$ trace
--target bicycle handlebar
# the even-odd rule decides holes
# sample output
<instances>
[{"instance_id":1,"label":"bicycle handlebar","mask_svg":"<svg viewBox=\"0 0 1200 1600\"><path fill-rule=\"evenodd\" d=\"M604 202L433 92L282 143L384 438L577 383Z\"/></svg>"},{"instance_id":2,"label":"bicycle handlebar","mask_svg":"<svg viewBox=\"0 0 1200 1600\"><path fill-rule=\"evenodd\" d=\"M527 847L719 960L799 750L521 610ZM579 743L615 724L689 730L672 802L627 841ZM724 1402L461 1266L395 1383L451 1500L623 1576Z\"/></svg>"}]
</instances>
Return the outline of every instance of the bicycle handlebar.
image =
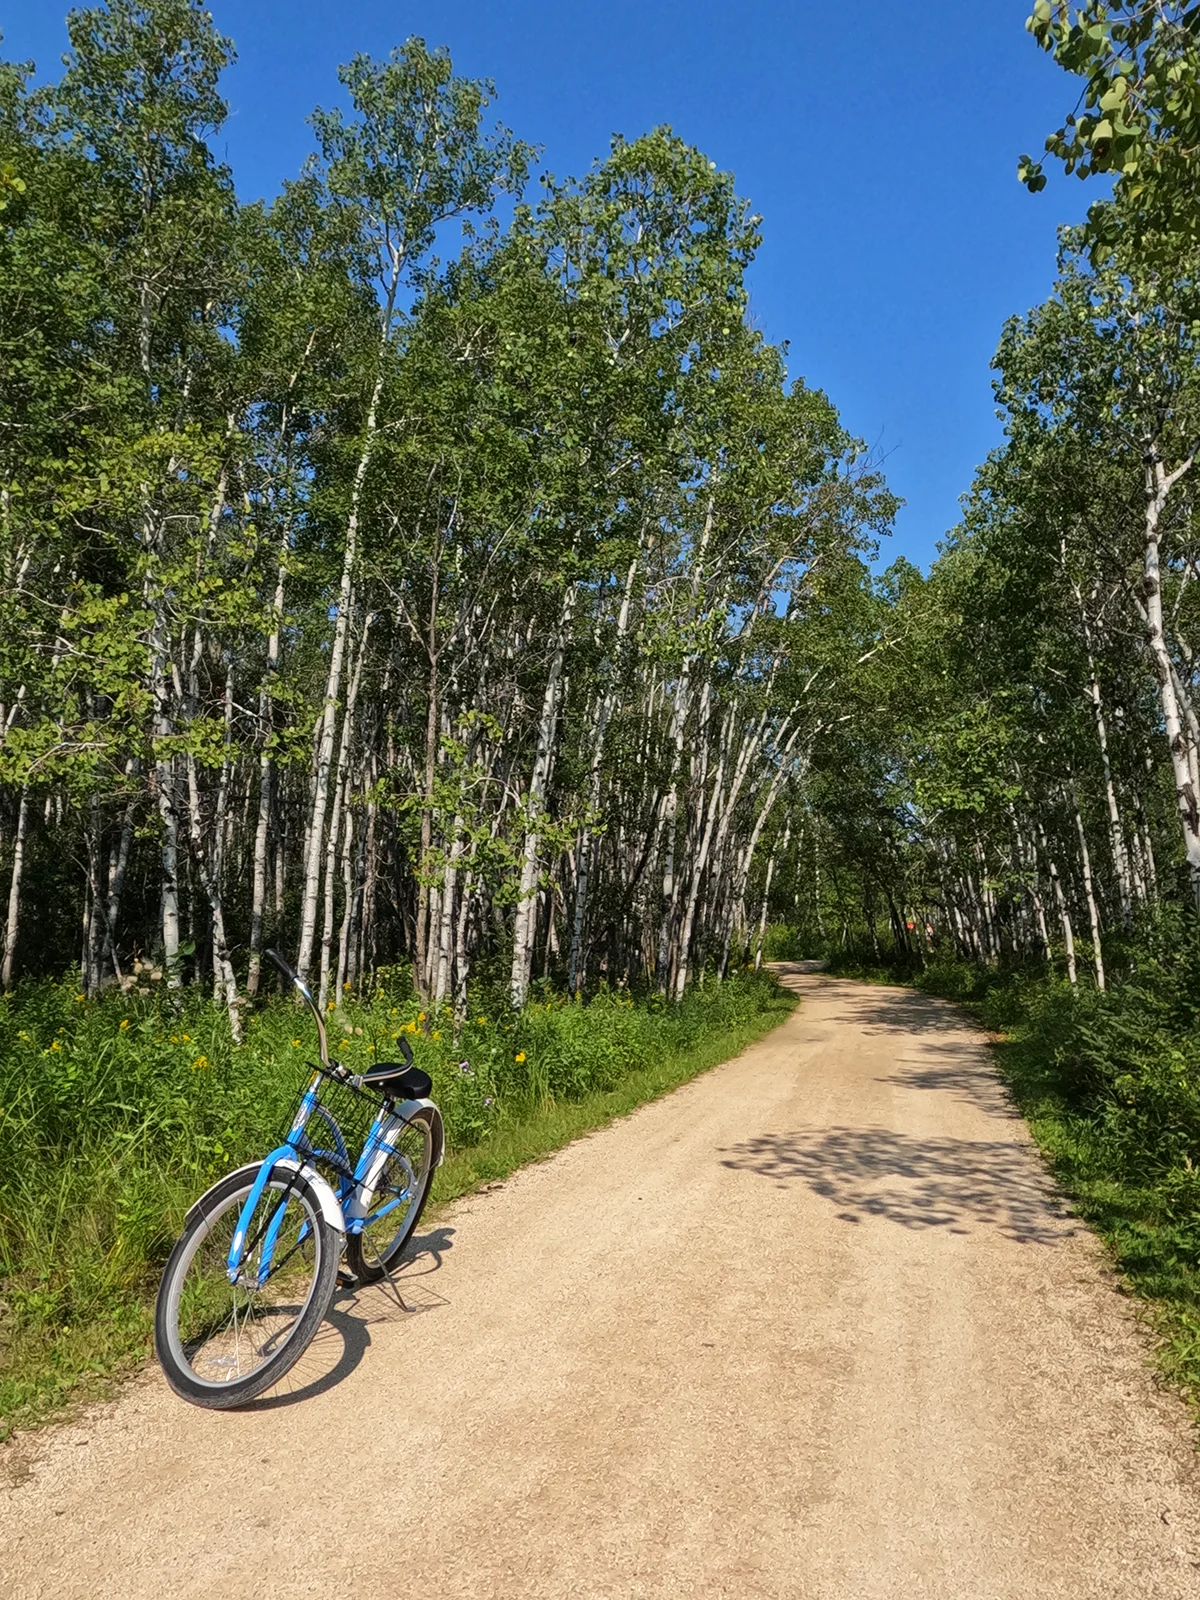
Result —
<instances>
[{"instance_id":1,"label":"bicycle handlebar","mask_svg":"<svg viewBox=\"0 0 1200 1600\"><path fill-rule=\"evenodd\" d=\"M306 1002L311 1012L318 1031L321 1063L326 1067L330 1066L324 1021L308 987L295 972L287 961L273 949L267 948L265 953L277 966L285 978L292 983Z\"/></svg>"},{"instance_id":2,"label":"bicycle handlebar","mask_svg":"<svg viewBox=\"0 0 1200 1600\"><path fill-rule=\"evenodd\" d=\"M318 1031L320 1046L320 1058L323 1066L330 1067L324 1021L307 985L300 978L288 962L273 949L269 948L264 952L276 965L284 977L292 983L306 1002L311 1012ZM399 1048L407 1066L413 1066L413 1052L407 1039L400 1035L398 1040Z\"/></svg>"}]
</instances>

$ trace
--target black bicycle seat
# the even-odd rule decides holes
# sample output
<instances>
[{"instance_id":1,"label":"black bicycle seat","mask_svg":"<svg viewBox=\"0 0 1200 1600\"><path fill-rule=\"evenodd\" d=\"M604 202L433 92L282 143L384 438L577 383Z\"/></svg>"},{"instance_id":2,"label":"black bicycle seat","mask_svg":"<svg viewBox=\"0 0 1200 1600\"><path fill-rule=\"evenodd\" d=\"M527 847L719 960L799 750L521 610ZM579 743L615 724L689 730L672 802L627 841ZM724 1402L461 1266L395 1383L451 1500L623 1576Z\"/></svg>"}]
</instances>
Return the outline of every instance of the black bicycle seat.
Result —
<instances>
[{"instance_id":1,"label":"black bicycle seat","mask_svg":"<svg viewBox=\"0 0 1200 1600\"><path fill-rule=\"evenodd\" d=\"M379 1063L362 1075L362 1082L372 1088L386 1092L389 1096L422 1099L428 1097L432 1088L432 1080L429 1074L417 1067L400 1063Z\"/></svg>"}]
</instances>

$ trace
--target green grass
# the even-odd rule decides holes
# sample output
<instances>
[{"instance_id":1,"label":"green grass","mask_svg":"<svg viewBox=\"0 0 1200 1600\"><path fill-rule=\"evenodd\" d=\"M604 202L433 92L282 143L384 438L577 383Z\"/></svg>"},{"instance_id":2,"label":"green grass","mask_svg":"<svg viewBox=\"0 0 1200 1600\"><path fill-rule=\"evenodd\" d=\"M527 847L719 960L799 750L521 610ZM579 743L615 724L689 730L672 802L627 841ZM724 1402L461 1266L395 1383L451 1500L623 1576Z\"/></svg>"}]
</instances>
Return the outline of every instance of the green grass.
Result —
<instances>
[{"instance_id":1,"label":"green grass","mask_svg":"<svg viewBox=\"0 0 1200 1600\"><path fill-rule=\"evenodd\" d=\"M46 982L0 1000L0 1438L110 1391L120 1375L146 1358L156 1278L191 1202L216 1176L276 1144L311 1057L310 1030L291 1002L272 1000L251 1017L244 1045L232 1047L224 1017L198 991L172 996L155 989L84 1002L70 987ZM547 992L515 1018L475 1014L457 1036L449 1018L424 1017L398 977L393 991L386 982L364 1003L347 1002L331 1018L331 1050L354 1069L392 1056L400 1033L409 1036L446 1118L448 1153L433 1190L436 1205L497 1179L674 1087L740 1050L784 1019L795 1002L767 976L741 972L725 983L691 991L680 1006L606 993L581 1006Z\"/></svg>"}]
</instances>

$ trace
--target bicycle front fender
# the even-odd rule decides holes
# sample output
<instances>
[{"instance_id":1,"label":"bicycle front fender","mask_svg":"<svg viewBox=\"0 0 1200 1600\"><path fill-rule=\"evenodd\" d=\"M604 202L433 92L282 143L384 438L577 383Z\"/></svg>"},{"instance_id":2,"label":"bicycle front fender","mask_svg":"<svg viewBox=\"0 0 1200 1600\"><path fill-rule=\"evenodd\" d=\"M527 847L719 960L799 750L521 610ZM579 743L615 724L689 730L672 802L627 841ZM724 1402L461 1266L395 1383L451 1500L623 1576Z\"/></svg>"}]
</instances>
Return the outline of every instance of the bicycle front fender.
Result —
<instances>
[{"instance_id":1,"label":"bicycle front fender","mask_svg":"<svg viewBox=\"0 0 1200 1600\"><path fill-rule=\"evenodd\" d=\"M345 1233L345 1221L342 1206L336 1193L327 1180L310 1165L300 1163L290 1154L275 1161L275 1167L297 1172L313 1187L325 1221L339 1233Z\"/></svg>"},{"instance_id":2,"label":"bicycle front fender","mask_svg":"<svg viewBox=\"0 0 1200 1600\"><path fill-rule=\"evenodd\" d=\"M227 1259L227 1271L231 1280L235 1280L240 1269L243 1245L255 1210L272 1175L278 1171L300 1175L312 1186L325 1219L337 1232L345 1234L345 1221L338 1198L326 1180L310 1166L299 1162L288 1145L278 1147L256 1167L240 1169L246 1172L257 1171L251 1190L241 1210ZM286 1201L272 1220L263 1239L258 1277L261 1286L269 1273L273 1250L282 1222Z\"/></svg>"}]
</instances>

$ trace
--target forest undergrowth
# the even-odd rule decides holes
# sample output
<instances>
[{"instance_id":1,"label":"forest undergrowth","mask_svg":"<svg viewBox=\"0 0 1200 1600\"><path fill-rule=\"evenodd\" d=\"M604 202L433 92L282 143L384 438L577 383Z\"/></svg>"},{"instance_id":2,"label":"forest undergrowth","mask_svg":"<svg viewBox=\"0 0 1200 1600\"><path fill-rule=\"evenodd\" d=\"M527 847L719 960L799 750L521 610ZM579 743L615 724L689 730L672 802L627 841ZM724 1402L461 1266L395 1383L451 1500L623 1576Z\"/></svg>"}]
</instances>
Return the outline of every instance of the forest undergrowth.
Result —
<instances>
[{"instance_id":1,"label":"forest undergrowth","mask_svg":"<svg viewBox=\"0 0 1200 1600\"><path fill-rule=\"evenodd\" d=\"M244 1044L232 1045L226 1016L204 993L144 985L146 992L85 998L77 987L48 980L0 998L0 1438L110 1388L114 1376L145 1358L157 1277L191 1203L215 1177L277 1144L314 1052L312 1024L292 1002L275 997L248 1018ZM784 1019L796 1001L767 975L738 971L725 981L692 988L678 1005L616 991L573 1003L548 989L519 1013L480 1006L462 1028L421 1008L406 970L385 974L365 1001L347 999L331 1013L330 1052L356 1071L394 1056L399 1035L408 1035L446 1119L447 1157L434 1182L435 1205L498 1178L725 1059Z\"/></svg>"},{"instance_id":2,"label":"forest undergrowth","mask_svg":"<svg viewBox=\"0 0 1200 1600\"><path fill-rule=\"evenodd\" d=\"M903 982L966 1006L993 1036L999 1071L1058 1181L1080 1215L1106 1241L1125 1288L1144 1302L1159 1344L1160 1368L1166 1381L1180 1388L1200 1415L1200 921L1175 905L1146 918L1129 938L1105 947L1111 978L1106 992L1082 980L1074 986L1040 966L988 967L936 956L923 968L911 953L854 949L830 953L830 968L837 974L877 981Z\"/></svg>"}]
</instances>

